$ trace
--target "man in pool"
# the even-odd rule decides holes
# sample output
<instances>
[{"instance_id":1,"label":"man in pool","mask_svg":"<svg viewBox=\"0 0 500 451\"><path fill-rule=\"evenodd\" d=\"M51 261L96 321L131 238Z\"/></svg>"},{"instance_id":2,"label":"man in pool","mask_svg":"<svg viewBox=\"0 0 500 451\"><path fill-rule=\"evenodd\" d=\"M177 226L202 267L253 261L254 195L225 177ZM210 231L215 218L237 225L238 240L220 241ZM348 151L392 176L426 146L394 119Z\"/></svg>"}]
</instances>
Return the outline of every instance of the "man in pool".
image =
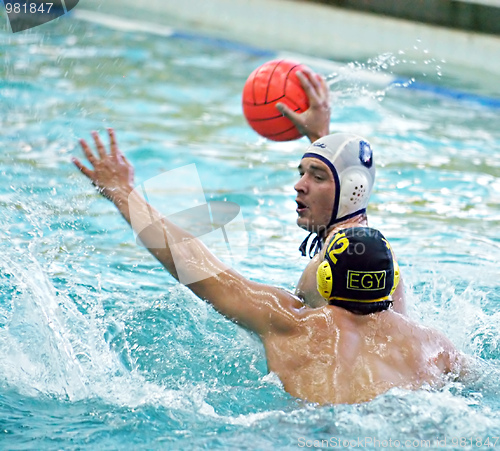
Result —
<instances>
[{"instance_id":1,"label":"man in pool","mask_svg":"<svg viewBox=\"0 0 500 451\"><path fill-rule=\"evenodd\" d=\"M366 210L375 178L375 164L371 147L367 140L353 134L337 134L329 135L330 115L330 92L324 78L308 70L296 73L308 97L310 107L306 112L298 114L284 104L278 104L278 110L293 122L302 134L308 137L312 144L303 156L298 168L301 179L295 184L298 219L296 224L310 233L300 248L302 255L306 256L307 244L311 235L316 234L309 250L311 260L305 269L297 285L296 294L307 304L314 307L325 305L325 300L317 293L315 275L318 267L324 256L323 244L338 230L343 228L368 225ZM406 312L403 284L402 280L393 296L395 310L401 314Z\"/></svg>"},{"instance_id":2,"label":"man in pool","mask_svg":"<svg viewBox=\"0 0 500 451\"><path fill-rule=\"evenodd\" d=\"M97 150L96 155L83 139L81 145L92 170L75 158L74 163L102 194L114 204L125 219L139 234L141 241L168 271L179 281L191 281L185 286L227 318L258 334L264 345L269 369L279 376L287 392L296 397L319 404L355 403L368 401L394 387L415 389L425 384L439 384L444 374L459 371L461 358L451 343L439 333L420 326L388 308L398 279L398 271L389 245L379 232L368 228L350 228L336 233L326 247L326 260L320 263L316 276L318 289L329 304L319 308L306 307L298 297L280 288L249 280L224 264L206 248L202 242L159 214L134 188L134 169L118 148L114 132L109 129L110 153L106 150L97 133L93 134Z\"/></svg>"}]
</instances>

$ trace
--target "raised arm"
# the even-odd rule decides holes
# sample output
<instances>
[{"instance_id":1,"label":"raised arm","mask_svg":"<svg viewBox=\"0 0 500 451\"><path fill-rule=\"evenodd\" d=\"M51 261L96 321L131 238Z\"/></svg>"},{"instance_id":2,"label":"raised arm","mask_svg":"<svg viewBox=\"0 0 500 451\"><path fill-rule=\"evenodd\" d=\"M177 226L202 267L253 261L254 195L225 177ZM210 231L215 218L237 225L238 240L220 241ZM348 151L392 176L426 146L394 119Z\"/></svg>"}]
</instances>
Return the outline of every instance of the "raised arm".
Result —
<instances>
[{"instance_id":1,"label":"raised arm","mask_svg":"<svg viewBox=\"0 0 500 451\"><path fill-rule=\"evenodd\" d=\"M292 309L300 308L302 304L291 294L278 288L250 281L228 267L209 251L202 242L173 223L159 213L133 188L134 180L133 167L118 148L114 131L109 128L110 152L107 152L97 133L92 133L98 153L96 156L84 139L80 141L84 153L93 170L88 168L74 157L73 162L84 175L88 177L101 194L112 201L124 218L133 228L144 245L175 278L186 285L199 297L209 302L223 315L262 335L272 330L286 329L293 326Z\"/></svg>"},{"instance_id":2,"label":"raised arm","mask_svg":"<svg viewBox=\"0 0 500 451\"><path fill-rule=\"evenodd\" d=\"M320 138L329 134L330 118L330 92L327 84L324 78L320 75L308 70L301 72L297 72L297 76L301 82L301 84L309 99L309 106L308 110L302 113L297 113L283 103L278 103L277 108L283 115L292 121L299 131L313 142Z\"/></svg>"}]
</instances>

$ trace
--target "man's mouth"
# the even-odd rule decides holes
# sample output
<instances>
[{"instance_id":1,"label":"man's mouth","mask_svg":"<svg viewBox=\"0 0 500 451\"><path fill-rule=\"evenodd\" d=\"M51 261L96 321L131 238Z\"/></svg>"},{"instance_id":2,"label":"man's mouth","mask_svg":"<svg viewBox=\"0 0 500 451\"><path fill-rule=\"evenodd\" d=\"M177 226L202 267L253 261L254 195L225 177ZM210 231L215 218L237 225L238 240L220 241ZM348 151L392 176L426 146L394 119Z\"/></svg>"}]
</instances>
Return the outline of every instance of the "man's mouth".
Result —
<instances>
[{"instance_id":1,"label":"man's mouth","mask_svg":"<svg viewBox=\"0 0 500 451\"><path fill-rule=\"evenodd\" d=\"M299 200L296 199L297 207L296 211L299 213L303 212L303 211L309 207Z\"/></svg>"}]
</instances>

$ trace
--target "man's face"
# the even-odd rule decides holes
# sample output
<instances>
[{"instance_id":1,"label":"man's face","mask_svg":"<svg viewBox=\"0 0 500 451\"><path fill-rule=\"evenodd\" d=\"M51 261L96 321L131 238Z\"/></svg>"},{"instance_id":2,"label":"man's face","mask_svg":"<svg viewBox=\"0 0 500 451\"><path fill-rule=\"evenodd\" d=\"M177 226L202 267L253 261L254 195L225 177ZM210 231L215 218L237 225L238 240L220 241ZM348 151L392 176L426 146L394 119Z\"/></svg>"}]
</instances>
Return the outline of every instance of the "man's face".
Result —
<instances>
[{"instance_id":1,"label":"man's face","mask_svg":"<svg viewBox=\"0 0 500 451\"><path fill-rule=\"evenodd\" d=\"M315 158L303 158L298 167L300 178L294 187L297 192L296 200L298 207L296 210L298 214L297 225L302 228L310 232L321 233L325 231L331 219L335 197L335 184L333 176L327 165L321 161Z\"/></svg>"}]
</instances>

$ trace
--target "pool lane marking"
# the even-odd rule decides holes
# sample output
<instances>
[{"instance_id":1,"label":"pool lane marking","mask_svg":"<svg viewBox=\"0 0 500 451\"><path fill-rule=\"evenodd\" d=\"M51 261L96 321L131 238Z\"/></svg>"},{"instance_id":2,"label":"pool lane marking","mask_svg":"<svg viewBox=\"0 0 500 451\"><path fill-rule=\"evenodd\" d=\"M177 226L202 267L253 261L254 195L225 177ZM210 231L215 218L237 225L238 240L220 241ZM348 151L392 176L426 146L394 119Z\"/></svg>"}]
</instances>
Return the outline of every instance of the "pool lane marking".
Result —
<instances>
[{"instance_id":1,"label":"pool lane marking","mask_svg":"<svg viewBox=\"0 0 500 451\"><path fill-rule=\"evenodd\" d=\"M404 79L394 79L391 84L396 87L400 87L417 91L430 93L439 96L451 98L461 101L477 103L492 108L500 108L500 98L491 97L478 95L442 86L434 85L423 82Z\"/></svg>"},{"instance_id":2,"label":"pool lane marking","mask_svg":"<svg viewBox=\"0 0 500 451\"><path fill-rule=\"evenodd\" d=\"M388 74L361 69L351 70L343 64L320 58L316 58L295 53L271 51L239 43L226 39L206 36L188 32L176 30L170 27L142 21L132 20L79 8L72 10L71 15L77 19L94 23L116 30L130 32L143 32L160 36L196 41L230 50L240 51L254 56L272 58L294 58L302 62L336 75L348 72L349 79L390 87L400 88L433 94L438 96L450 98L458 101L476 103L491 108L500 108L500 98L483 96L445 87L402 78Z\"/></svg>"}]
</instances>

